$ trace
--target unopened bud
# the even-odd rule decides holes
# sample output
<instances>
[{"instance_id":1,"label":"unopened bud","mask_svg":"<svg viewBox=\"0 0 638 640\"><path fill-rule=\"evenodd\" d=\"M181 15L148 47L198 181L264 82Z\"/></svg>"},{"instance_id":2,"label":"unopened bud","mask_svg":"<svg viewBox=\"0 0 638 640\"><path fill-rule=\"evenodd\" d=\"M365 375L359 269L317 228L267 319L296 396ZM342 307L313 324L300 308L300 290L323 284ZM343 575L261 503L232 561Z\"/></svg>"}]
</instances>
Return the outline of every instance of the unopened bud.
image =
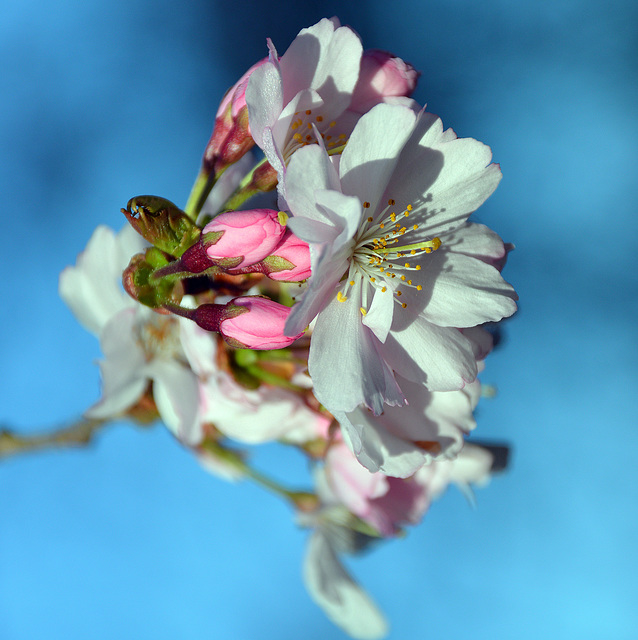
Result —
<instances>
[{"instance_id":1,"label":"unopened bud","mask_svg":"<svg viewBox=\"0 0 638 640\"><path fill-rule=\"evenodd\" d=\"M266 162L261 165L254 171L251 182L251 188L259 191L266 192L274 190L278 183L278 176L277 172L270 163Z\"/></svg>"},{"instance_id":2,"label":"unopened bud","mask_svg":"<svg viewBox=\"0 0 638 640\"><path fill-rule=\"evenodd\" d=\"M176 257L180 257L184 251L196 241L200 231L189 217L172 202L157 196L137 196L128 201L127 209L120 209L134 229L151 244L161 250Z\"/></svg>"},{"instance_id":3,"label":"unopened bud","mask_svg":"<svg viewBox=\"0 0 638 640\"><path fill-rule=\"evenodd\" d=\"M203 168L205 172L218 174L229 165L235 163L255 144L250 132L245 94L249 78L253 71L268 60L265 58L250 68L225 95L220 104L216 117L213 133L204 153Z\"/></svg>"},{"instance_id":4,"label":"unopened bud","mask_svg":"<svg viewBox=\"0 0 638 640\"><path fill-rule=\"evenodd\" d=\"M167 264L166 258L155 248L151 247L144 253L134 255L123 273L122 281L124 289L135 300L162 313L161 307L165 306L167 302L174 302L172 294L174 284L166 280L154 280L152 277L155 272Z\"/></svg>"},{"instance_id":5,"label":"unopened bud","mask_svg":"<svg viewBox=\"0 0 638 640\"><path fill-rule=\"evenodd\" d=\"M244 272L254 272L263 273L273 280L287 282L300 282L310 277L311 273L311 266L309 245L287 229L279 244L272 253L261 261L241 271L231 271L230 274L238 274Z\"/></svg>"},{"instance_id":6,"label":"unopened bud","mask_svg":"<svg viewBox=\"0 0 638 640\"><path fill-rule=\"evenodd\" d=\"M351 110L362 114L368 111L375 105L383 101L387 97L409 97L415 89L420 73L409 64L387 52L375 49L365 50L362 56L359 78L352 95L350 106Z\"/></svg>"},{"instance_id":7,"label":"unopened bud","mask_svg":"<svg viewBox=\"0 0 638 640\"><path fill-rule=\"evenodd\" d=\"M244 296L232 300L227 306L234 308L238 307L245 311L239 313L235 310L233 315L220 320L219 331L225 340L232 346L259 350L284 348L289 346L296 340L302 336L304 332L292 337L284 336L284 327L291 309L262 296Z\"/></svg>"},{"instance_id":8,"label":"unopened bud","mask_svg":"<svg viewBox=\"0 0 638 640\"><path fill-rule=\"evenodd\" d=\"M269 256L278 245L286 230L280 223L278 219L278 212L270 209L256 209L243 211L233 211L222 213L205 226L202 232L201 243L205 250L208 257L213 263L225 268L235 268L239 269L256 263Z\"/></svg>"}]
</instances>

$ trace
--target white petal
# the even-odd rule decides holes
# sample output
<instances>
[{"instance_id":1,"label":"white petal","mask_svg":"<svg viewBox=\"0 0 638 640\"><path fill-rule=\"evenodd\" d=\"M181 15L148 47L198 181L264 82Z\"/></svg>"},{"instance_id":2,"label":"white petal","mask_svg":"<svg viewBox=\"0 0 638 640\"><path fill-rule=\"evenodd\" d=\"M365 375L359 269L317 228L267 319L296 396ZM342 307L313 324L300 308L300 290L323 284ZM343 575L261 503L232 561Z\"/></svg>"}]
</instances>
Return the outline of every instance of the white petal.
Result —
<instances>
[{"instance_id":1,"label":"white petal","mask_svg":"<svg viewBox=\"0 0 638 640\"><path fill-rule=\"evenodd\" d=\"M444 236L446 248L455 252L478 258L487 261L495 261L501 259L505 255L506 251L503 241L496 233L484 225L467 221L464 225Z\"/></svg>"},{"instance_id":2,"label":"white petal","mask_svg":"<svg viewBox=\"0 0 638 640\"><path fill-rule=\"evenodd\" d=\"M406 292L406 301L409 307L417 305L421 309L420 300L424 302L422 314L425 319L440 326L466 328L492 321L498 321L513 314L517 308L515 302L517 296L512 286L507 283L496 268L478 259L463 254L445 250L443 245L437 252L423 256L419 263L423 266L418 276L418 282L422 283L423 290L419 292L411 289Z\"/></svg>"},{"instance_id":3,"label":"white petal","mask_svg":"<svg viewBox=\"0 0 638 640\"><path fill-rule=\"evenodd\" d=\"M284 99L286 103L301 90L311 88L319 93L330 110L328 116L333 117L345 110L350 102L350 97L358 79L362 47L359 39L353 31L346 27L335 28L334 22L323 18L319 23L301 31L281 58L280 63L284 85Z\"/></svg>"},{"instance_id":4,"label":"white petal","mask_svg":"<svg viewBox=\"0 0 638 640\"><path fill-rule=\"evenodd\" d=\"M355 128L341 157L340 166L341 185L344 193L358 196L363 201L368 201L375 207L386 187L398 160L401 149L410 135L414 126L415 118L413 111L403 106L379 104L360 119ZM382 203L380 208L384 208L387 203Z\"/></svg>"},{"instance_id":5,"label":"white petal","mask_svg":"<svg viewBox=\"0 0 638 640\"><path fill-rule=\"evenodd\" d=\"M347 414L336 413L341 426L344 440L360 463L372 473L381 471L389 476L405 478L410 476L426 462L426 455L412 443L394 435L372 416L368 417L365 410L358 409Z\"/></svg>"},{"instance_id":6,"label":"white petal","mask_svg":"<svg viewBox=\"0 0 638 640\"><path fill-rule=\"evenodd\" d=\"M194 446L200 443L203 437L202 425L198 418L199 395L198 380L195 374L188 368L175 361L163 360L155 360L149 368L154 382L153 393L161 418L166 425L180 441L189 446Z\"/></svg>"},{"instance_id":7,"label":"white petal","mask_svg":"<svg viewBox=\"0 0 638 640\"><path fill-rule=\"evenodd\" d=\"M317 209L323 213L332 223L335 228L340 230L339 234L334 240L334 244L333 251L335 252L339 250L353 238L359 226L363 211L361 201L356 197L347 196L335 190L316 190L315 197Z\"/></svg>"},{"instance_id":8,"label":"white petal","mask_svg":"<svg viewBox=\"0 0 638 640\"><path fill-rule=\"evenodd\" d=\"M354 298L343 302L333 300L319 315L313 331L309 357L309 371L314 384L314 395L331 411L351 411L360 404L364 404L379 414L383 409L383 404L402 404L404 400L390 370L377 351L378 342L370 330L362 325L359 304Z\"/></svg>"},{"instance_id":9,"label":"white petal","mask_svg":"<svg viewBox=\"0 0 638 640\"><path fill-rule=\"evenodd\" d=\"M315 531L310 538L304 566L304 580L308 591L313 600L324 610L328 618L354 638L365 640L375 640L384 637L388 632L387 622L373 601L355 582L340 562L326 535L320 531Z\"/></svg>"},{"instance_id":10,"label":"white petal","mask_svg":"<svg viewBox=\"0 0 638 640\"><path fill-rule=\"evenodd\" d=\"M436 326L419 317L415 318L411 321L404 322L404 314L396 313L392 329L385 344L381 346L381 353L392 368L404 377L423 384L431 391L448 391L460 389L467 383L476 379L477 367L470 341L462 335L460 331L454 328Z\"/></svg>"},{"instance_id":11,"label":"white petal","mask_svg":"<svg viewBox=\"0 0 638 640\"><path fill-rule=\"evenodd\" d=\"M382 292L379 288L375 288L372 303L366 314L362 319L363 324L371 329L379 341L384 343L386 339L392 323L395 301L390 291ZM362 286L369 286L367 283Z\"/></svg>"},{"instance_id":12,"label":"white petal","mask_svg":"<svg viewBox=\"0 0 638 640\"><path fill-rule=\"evenodd\" d=\"M217 382L211 381L202 388L206 395L205 404L207 408L204 418L215 425L223 434L238 441L251 444L261 443L285 438L288 434L303 430L316 422L316 416L303 402L298 395L284 389L270 388L262 388L253 391L245 389L236 383L226 374L222 374Z\"/></svg>"},{"instance_id":13,"label":"white petal","mask_svg":"<svg viewBox=\"0 0 638 640\"><path fill-rule=\"evenodd\" d=\"M416 238L438 235L459 225L491 195L502 177L498 164L491 164L491 150L485 145L471 138L457 139L453 132L443 132L441 120L431 114L423 113L417 122L415 133L404 147L401 156L384 197L397 199L397 207L410 204L414 207L413 214L420 225L419 233L409 236Z\"/></svg>"},{"instance_id":14,"label":"white petal","mask_svg":"<svg viewBox=\"0 0 638 640\"><path fill-rule=\"evenodd\" d=\"M180 330L180 340L185 354L190 366L194 373L203 378L210 376L217 372L217 368L215 364L217 351L216 335L202 329L192 321L184 318L178 318Z\"/></svg>"},{"instance_id":15,"label":"white petal","mask_svg":"<svg viewBox=\"0 0 638 640\"><path fill-rule=\"evenodd\" d=\"M102 379L102 396L100 402L86 412L86 416L98 418L115 417L134 405L143 394L150 378L146 368L146 357L135 337L135 326L138 318L135 309L125 309L112 318L110 322L105 326L100 339L104 359L100 364Z\"/></svg>"},{"instance_id":16,"label":"white petal","mask_svg":"<svg viewBox=\"0 0 638 640\"><path fill-rule=\"evenodd\" d=\"M284 334L288 336L294 336L303 331L316 316L331 303L334 298L341 277L348 267L347 255L342 254L335 256L331 253L331 245L327 244L319 248L319 259L312 259L313 265L313 274L309 281L308 286L301 298L293 307L285 325ZM311 248L311 257L315 254Z\"/></svg>"},{"instance_id":17,"label":"white petal","mask_svg":"<svg viewBox=\"0 0 638 640\"><path fill-rule=\"evenodd\" d=\"M123 309L135 305L134 301L125 293L121 285L122 273L133 255L143 250L147 245L143 239L130 225L126 225L117 236L109 227L97 226L85 250L79 255L75 266L66 268L61 274L59 284L59 294L82 325L97 336L111 318Z\"/></svg>"},{"instance_id":18,"label":"white petal","mask_svg":"<svg viewBox=\"0 0 638 640\"><path fill-rule=\"evenodd\" d=\"M314 193L318 190L331 190L340 191L339 180L335 169L326 152L318 145L308 145L296 151L291 158L285 176L285 192L288 205L295 217L300 216L326 223L325 213L317 209Z\"/></svg>"},{"instance_id":19,"label":"white petal","mask_svg":"<svg viewBox=\"0 0 638 640\"><path fill-rule=\"evenodd\" d=\"M250 131L257 145L263 148L263 135L266 127L272 127L281 113L284 105L282 80L280 71L276 65L269 61L254 70L250 77L246 90L246 102L248 109Z\"/></svg>"}]
</instances>

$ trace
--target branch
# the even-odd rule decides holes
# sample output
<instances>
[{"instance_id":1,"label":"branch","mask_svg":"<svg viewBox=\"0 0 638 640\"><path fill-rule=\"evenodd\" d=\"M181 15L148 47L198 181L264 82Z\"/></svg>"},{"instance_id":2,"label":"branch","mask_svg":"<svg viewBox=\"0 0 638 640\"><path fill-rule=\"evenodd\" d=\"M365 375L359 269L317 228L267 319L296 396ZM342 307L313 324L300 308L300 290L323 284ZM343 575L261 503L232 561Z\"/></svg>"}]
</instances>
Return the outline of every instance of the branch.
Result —
<instances>
[{"instance_id":1,"label":"branch","mask_svg":"<svg viewBox=\"0 0 638 640\"><path fill-rule=\"evenodd\" d=\"M18 454L27 453L44 449L84 446L88 445L96 432L109 422L105 419L81 419L71 426L46 433L31 435L18 434L7 429L0 429L0 460Z\"/></svg>"}]
</instances>

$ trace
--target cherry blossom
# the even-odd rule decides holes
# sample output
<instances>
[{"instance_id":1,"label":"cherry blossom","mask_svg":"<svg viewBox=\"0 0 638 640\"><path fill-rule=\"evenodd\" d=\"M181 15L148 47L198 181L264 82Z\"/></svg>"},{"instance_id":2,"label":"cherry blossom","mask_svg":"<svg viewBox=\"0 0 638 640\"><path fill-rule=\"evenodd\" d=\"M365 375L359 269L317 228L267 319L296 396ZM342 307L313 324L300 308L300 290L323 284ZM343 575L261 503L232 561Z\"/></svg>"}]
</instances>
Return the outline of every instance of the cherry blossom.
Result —
<instances>
[{"instance_id":1,"label":"cherry blossom","mask_svg":"<svg viewBox=\"0 0 638 640\"><path fill-rule=\"evenodd\" d=\"M297 149L322 141L328 149L338 152L347 140L360 115L375 105L386 100L414 104L407 96L413 91L418 75L411 66L385 52L374 51L363 53L359 36L351 29L340 25L337 18L325 19L301 31L280 60L272 41L267 41L270 52L268 62L259 65L250 76L245 94L252 136L278 174L281 183L287 163Z\"/></svg>"},{"instance_id":2,"label":"cherry blossom","mask_svg":"<svg viewBox=\"0 0 638 640\"><path fill-rule=\"evenodd\" d=\"M82 324L99 338L104 358L100 363L102 379L102 392L100 401L86 412L87 417L102 418L117 417L135 405L153 380L153 396L163 421L179 439L187 444L196 444L201 438L201 430L196 420L196 409L198 394L197 378L186 364L179 340L179 321L171 316L158 314L130 298L121 287L122 272L132 255L146 248L146 243L128 224L117 236L108 227L98 227L74 267L67 267L60 276L60 294Z\"/></svg>"},{"instance_id":3,"label":"cherry blossom","mask_svg":"<svg viewBox=\"0 0 638 640\"><path fill-rule=\"evenodd\" d=\"M317 397L330 411L352 411L362 403L380 415L385 405L405 405L406 397L393 372L435 391L457 390L475 379L478 370L470 341L459 329L510 316L516 310L514 290L489 262L506 254L501 238L484 226L466 221L469 215L485 201L498 185L501 175L498 165L492 164L490 148L472 139L458 139L452 130L444 131L440 119L428 113L415 114L404 106L380 104L361 118L338 162L334 163L320 144L299 149L292 158L286 174L286 204L292 215L288 222L293 233L310 244L312 275L299 302L293 308L285 330L293 336L315 319L309 358L309 370Z\"/></svg>"}]
</instances>

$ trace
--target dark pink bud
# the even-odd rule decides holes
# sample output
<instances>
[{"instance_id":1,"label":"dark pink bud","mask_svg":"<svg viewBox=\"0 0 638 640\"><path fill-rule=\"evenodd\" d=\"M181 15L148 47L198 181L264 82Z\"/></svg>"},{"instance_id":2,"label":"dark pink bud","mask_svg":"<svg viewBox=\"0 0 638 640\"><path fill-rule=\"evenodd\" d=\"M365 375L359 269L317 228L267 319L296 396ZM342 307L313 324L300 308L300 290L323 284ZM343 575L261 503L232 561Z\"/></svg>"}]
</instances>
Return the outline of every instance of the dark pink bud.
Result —
<instances>
[{"instance_id":1,"label":"dark pink bud","mask_svg":"<svg viewBox=\"0 0 638 640\"><path fill-rule=\"evenodd\" d=\"M287 347L303 335L303 332L293 337L284 336L284 327L290 312L290 308L275 302L268 298L257 296L244 296L232 300L227 306L246 310L242 313L236 313L231 317L221 320L219 331L227 342L232 346L259 350L276 349Z\"/></svg>"},{"instance_id":2,"label":"dark pink bud","mask_svg":"<svg viewBox=\"0 0 638 640\"><path fill-rule=\"evenodd\" d=\"M407 97L411 95L415 88L420 74L409 64L387 52L373 49L364 51L361 61L360 74L351 99L350 109L361 114L365 113L388 97Z\"/></svg>"}]
</instances>

